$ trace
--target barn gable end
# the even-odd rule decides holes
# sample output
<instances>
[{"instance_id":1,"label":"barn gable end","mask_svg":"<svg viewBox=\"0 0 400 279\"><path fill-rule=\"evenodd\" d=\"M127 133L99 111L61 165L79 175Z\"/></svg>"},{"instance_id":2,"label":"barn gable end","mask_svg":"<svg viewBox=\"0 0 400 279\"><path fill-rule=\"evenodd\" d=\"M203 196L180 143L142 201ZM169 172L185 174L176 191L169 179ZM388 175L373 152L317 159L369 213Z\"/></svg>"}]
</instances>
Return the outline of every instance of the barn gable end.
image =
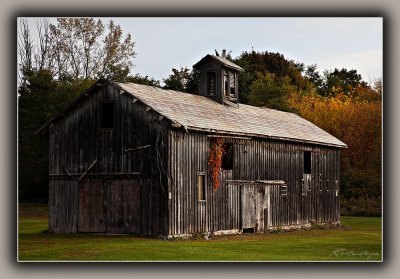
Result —
<instances>
[{"instance_id":1,"label":"barn gable end","mask_svg":"<svg viewBox=\"0 0 400 279\"><path fill-rule=\"evenodd\" d=\"M50 218L49 225L50 231L61 232L98 231L113 233L124 233L133 232L143 234L161 234L166 231L166 189L163 188L166 180L166 173L159 173L159 166L167 161L167 154L162 146L167 145L166 120L159 119L159 115L150 110L142 103L133 103L130 97L120 93L119 89L111 83L107 82L102 86L96 87L87 97L80 100L76 107L49 125L49 173L50 179L49 188ZM113 117L113 127L103 127L104 117ZM107 105L112 106L112 112L103 110ZM84 221L79 215L91 215ZM129 224L136 220L133 228Z\"/></svg>"}]
</instances>

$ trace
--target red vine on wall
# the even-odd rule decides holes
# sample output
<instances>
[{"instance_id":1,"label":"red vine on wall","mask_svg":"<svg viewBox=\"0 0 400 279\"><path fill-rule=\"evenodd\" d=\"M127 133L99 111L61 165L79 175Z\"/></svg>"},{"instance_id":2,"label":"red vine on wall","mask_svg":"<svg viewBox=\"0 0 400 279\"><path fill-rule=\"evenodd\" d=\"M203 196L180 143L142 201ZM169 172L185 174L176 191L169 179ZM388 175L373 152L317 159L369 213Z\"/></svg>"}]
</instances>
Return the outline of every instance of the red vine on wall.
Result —
<instances>
[{"instance_id":1,"label":"red vine on wall","mask_svg":"<svg viewBox=\"0 0 400 279\"><path fill-rule=\"evenodd\" d=\"M221 172L222 166L222 162L223 154L225 153L224 148L224 140L221 138L216 138L212 143L211 145L208 163L209 167L210 165L211 172L211 176L213 184L213 189L215 192L218 188L220 184L219 176Z\"/></svg>"}]
</instances>

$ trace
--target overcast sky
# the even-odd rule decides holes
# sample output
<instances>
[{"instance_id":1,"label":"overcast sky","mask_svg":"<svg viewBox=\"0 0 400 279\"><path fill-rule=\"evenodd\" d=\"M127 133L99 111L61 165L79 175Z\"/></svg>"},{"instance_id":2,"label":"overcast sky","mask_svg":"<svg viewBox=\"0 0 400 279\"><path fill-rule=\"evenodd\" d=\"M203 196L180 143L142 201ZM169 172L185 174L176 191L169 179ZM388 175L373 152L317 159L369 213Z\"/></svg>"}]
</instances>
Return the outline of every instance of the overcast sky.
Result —
<instances>
[{"instance_id":1,"label":"overcast sky","mask_svg":"<svg viewBox=\"0 0 400 279\"><path fill-rule=\"evenodd\" d=\"M131 33L135 42L135 50L137 55L133 62L135 66L132 72L153 77L161 81L172 73L171 68L190 67L207 54L214 53L214 49L232 51L232 56L237 57L244 51L260 51L279 52L289 59L301 62L307 65L316 63L320 72L326 69L342 68L355 69L360 73L365 81L370 82L382 76L383 30L383 18L113 18L114 22L121 26L124 33ZM107 18L102 18L106 24Z\"/></svg>"}]
</instances>

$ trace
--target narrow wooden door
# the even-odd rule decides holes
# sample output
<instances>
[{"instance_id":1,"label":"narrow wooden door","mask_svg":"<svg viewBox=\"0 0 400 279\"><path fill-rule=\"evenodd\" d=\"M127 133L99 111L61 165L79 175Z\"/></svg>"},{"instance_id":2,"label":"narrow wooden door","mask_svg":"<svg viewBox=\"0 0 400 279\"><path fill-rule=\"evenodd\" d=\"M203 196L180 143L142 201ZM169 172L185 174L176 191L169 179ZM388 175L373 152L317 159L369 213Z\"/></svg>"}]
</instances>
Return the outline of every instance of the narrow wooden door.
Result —
<instances>
[{"instance_id":1,"label":"narrow wooden door","mask_svg":"<svg viewBox=\"0 0 400 279\"><path fill-rule=\"evenodd\" d=\"M244 229L251 228L255 228L256 224L256 203L255 186L251 185L246 185L242 186L242 228Z\"/></svg>"},{"instance_id":2,"label":"narrow wooden door","mask_svg":"<svg viewBox=\"0 0 400 279\"><path fill-rule=\"evenodd\" d=\"M243 185L242 188L242 229L254 229L253 232L263 232L269 228L269 201L269 193L264 185Z\"/></svg>"},{"instance_id":3,"label":"narrow wooden door","mask_svg":"<svg viewBox=\"0 0 400 279\"><path fill-rule=\"evenodd\" d=\"M79 213L78 232L105 232L106 228L104 196L104 191L103 180L98 178L86 178L80 182L79 187Z\"/></svg>"}]
</instances>

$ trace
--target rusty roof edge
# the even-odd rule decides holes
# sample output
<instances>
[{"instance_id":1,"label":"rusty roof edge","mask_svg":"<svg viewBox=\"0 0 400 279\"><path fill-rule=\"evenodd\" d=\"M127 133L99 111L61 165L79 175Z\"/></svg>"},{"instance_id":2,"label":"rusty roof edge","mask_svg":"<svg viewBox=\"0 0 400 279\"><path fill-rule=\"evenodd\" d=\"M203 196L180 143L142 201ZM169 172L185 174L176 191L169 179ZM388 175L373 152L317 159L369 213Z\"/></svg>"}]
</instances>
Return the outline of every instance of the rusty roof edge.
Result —
<instances>
[{"instance_id":1,"label":"rusty roof edge","mask_svg":"<svg viewBox=\"0 0 400 279\"><path fill-rule=\"evenodd\" d=\"M138 100L145 105L157 113L161 115L171 122L171 123L178 124L185 128L187 127L177 121L170 118L164 114L160 112L152 106L150 105L148 105L148 103L144 101L140 98L135 95L130 91L128 91L121 86L119 82L115 82L110 80L107 81L109 82L121 90L122 90L128 93L130 97L134 98ZM127 84L129 87L129 83L120 83L123 84Z\"/></svg>"},{"instance_id":2,"label":"rusty roof edge","mask_svg":"<svg viewBox=\"0 0 400 279\"><path fill-rule=\"evenodd\" d=\"M208 128L200 128L191 126L187 126L187 129L195 131L209 132L212 133L219 133L227 135L237 135L244 136L244 135L253 137L266 138L281 140L288 141L293 141L302 143L306 143L320 145L333 147L340 148L348 148L348 146L347 145L343 143L343 145L316 141L308 140L304 140L286 137L281 137L264 135L262 134L244 133L228 131L218 130Z\"/></svg>"}]
</instances>

